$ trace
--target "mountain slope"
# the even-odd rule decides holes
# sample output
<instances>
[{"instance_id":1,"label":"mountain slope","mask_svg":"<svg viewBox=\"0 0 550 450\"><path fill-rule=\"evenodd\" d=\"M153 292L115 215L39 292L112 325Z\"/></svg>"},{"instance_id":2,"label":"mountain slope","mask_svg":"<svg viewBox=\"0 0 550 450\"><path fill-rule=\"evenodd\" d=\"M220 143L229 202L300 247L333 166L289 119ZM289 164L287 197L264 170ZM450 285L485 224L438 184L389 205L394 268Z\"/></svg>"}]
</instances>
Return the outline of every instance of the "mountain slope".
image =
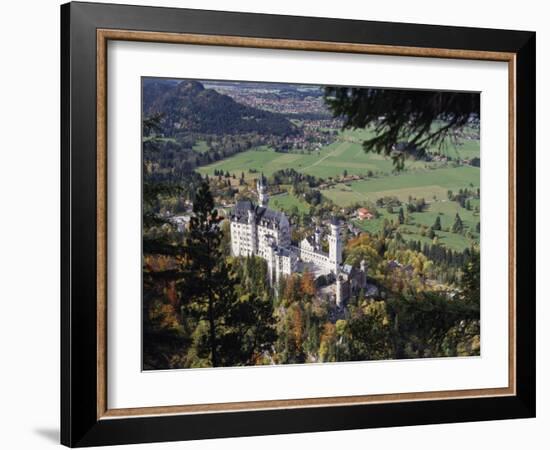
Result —
<instances>
[{"instance_id":1,"label":"mountain slope","mask_svg":"<svg viewBox=\"0 0 550 450\"><path fill-rule=\"evenodd\" d=\"M201 83L196 81L183 81L177 84L173 84L158 82L147 82L143 84L143 104L145 116L155 113L162 113L164 133L168 136L183 132L191 132L220 135L250 133L283 136L298 134L298 129L287 119L283 115L265 111L238 103L230 97L219 93L212 89L205 89Z\"/></svg>"}]
</instances>

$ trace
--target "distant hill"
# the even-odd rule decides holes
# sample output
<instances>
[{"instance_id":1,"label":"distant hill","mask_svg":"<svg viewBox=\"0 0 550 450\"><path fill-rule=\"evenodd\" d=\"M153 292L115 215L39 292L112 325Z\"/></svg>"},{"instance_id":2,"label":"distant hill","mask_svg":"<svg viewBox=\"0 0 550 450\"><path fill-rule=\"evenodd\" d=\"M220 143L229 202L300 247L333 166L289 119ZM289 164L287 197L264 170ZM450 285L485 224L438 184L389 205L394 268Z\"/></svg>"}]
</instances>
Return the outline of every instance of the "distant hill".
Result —
<instances>
[{"instance_id":1,"label":"distant hill","mask_svg":"<svg viewBox=\"0 0 550 450\"><path fill-rule=\"evenodd\" d=\"M283 115L270 112L238 103L230 97L222 94L212 89L205 89L201 83L196 81L183 81L176 83L172 80L145 80L143 84L143 107L145 115L160 113L164 115L162 124L166 136L173 136L182 132L191 132L220 135L250 133L257 133L263 135L270 135L283 136L298 134L299 130Z\"/></svg>"},{"instance_id":2,"label":"distant hill","mask_svg":"<svg viewBox=\"0 0 550 450\"><path fill-rule=\"evenodd\" d=\"M165 79L155 78L143 78L143 84L142 99L144 112L147 112L155 101L170 90L174 88L178 83L176 80Z\"/></svg>"}]
</instances>

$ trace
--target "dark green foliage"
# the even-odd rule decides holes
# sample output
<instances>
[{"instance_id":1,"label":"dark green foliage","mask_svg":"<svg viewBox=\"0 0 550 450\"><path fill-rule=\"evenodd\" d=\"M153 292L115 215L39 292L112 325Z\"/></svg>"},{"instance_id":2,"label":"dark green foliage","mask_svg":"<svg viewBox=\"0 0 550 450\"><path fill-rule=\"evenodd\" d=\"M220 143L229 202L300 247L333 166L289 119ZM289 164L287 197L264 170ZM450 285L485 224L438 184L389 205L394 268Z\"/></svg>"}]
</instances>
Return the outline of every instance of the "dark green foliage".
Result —
<instances>
[{"instance_id":1,"label":"dark green foliage","mask_svg":"<svg viewBox=\"0 0 550 450\"><path fill-rule=\"evenodd\" d=\"M182 275L174 264L160 266L154 270L145 262L143 269L143 359L144 369L157 369L164 368L170 364L171 356L177 353L182 346L186 345L188 339L180 333L178 327L166 322L166 316L173 312L174 305L169 304L165 296L165 291ZM158 215L157 205L159 198L180 192L177 185L152 182L147 175L146 164L158 150L158 139L154 136L159 129L160 115L144 118L143 125L144 140L143 151L144 159L142 220L143 224L143 245L144 261L149 257L161 258L166 257L174 258L181 255L181 249L174 241L173 228L165 219ZM163 233L155 233L154 229L164 229Z\"/></svg>"},{"instance_id":2,"label":"dark green foliage","mask_svg":"<svg viewBox=\"0 0 550 450\"><path fill-rule=\"evenodd\" d=\"M447 267L462 268L466 263L470 261L472 251L468 247L462 252L454 251L438 244L430 244L432 245L424 244L421 249L420 241L409 241L408 246L413 250L422 252L427 257L439 266ZM431 237L435 236L435 232Z\"/></svg>"},{"instance_id":3,"label":"dark green foliage","mask_svg":"<svg viewBox=\"0 0 550 450\"><path fill-rule=\"evenodd\" d=\"M475 304L459 300L450 301L434 293L417 294L415 298L402 297L394 299L388 302L393 320L395 332L394 342L396 350L396 358L455 356L460 352L456 346L465 341L475 337L475 333L469 333L479 325L479 303ZM447 336L454 328L460 327L461 323L474 325L469 330L468 334L463 335L460 339L455 339L455 348L450 348Z\"/></svg>"},{"instance_id":4,"label":"dark green foliage","mask_svg":"<svg viewBox=\"0 0 550 450\"><path fill-rule=\"evenodd\" d=\"M480 298L480 252L472 248L471 257L463 266L462 287L462 296L465 301L471 304L479 304Z\"/></svg>"},{"instance_id":5,"label":"dark green foliage","mask_svg":"<svg viewBox=\"0 0 550 450\"><path fill-rule=\"evenodd\" d=\"M379 207L389 206L396 207L401 206L401 201L395 196L383 196L385 197L378 198L376 201L376 206Z\"/></svg>"},{"instance_id":6,"label":"dark green foliage","mask_svg":"<svg viewBox=\"0 0 550 450\"><path fill-rule=\"evenodd\" d=\"M322 181L313 176L299 172L291 168L287 169L282 169L274 172L268 181L268 185L272 185L290 184L294 186L297 185L304 184L311 188L319 186Z\"/></svg>"},{"instance_id":7,"label":"dark green foliage","mask_svg":"<svg viewBox=\"0 0 550 450\"><path fill-rule=\"evenodd\" d=\"M423 148L430 146L442 146L446 138L453 137L455 132L463 127L474 118L479 119L479 93L462 93L442 91L429 91L413 90L407 91L380 89L337 87L325 87L325 101L334 115L344 120L344 128L359 129L373 127L376 136L363 142L364 150L385 154L391 156L397 169L403 168L405 158Z\"/></svg>"},{"instance_id":8,"label":"dark green foliage","mask_svg":"<svg viewBox=\"0 0 550 450\"><path fill-rule=\"evenodd\" d=\"M462 221L458 213L456 213L454 223L452 227L452 231L455 233L462 233L463 229L464 231L464 226Z\"/></svg>"},{"instance_id":9,"label":"dark green foliage","mask_svg":"<svg viewBox=\"0 0 550 450\"><path fill-rule=\"evenodd\" d=\"M470 165L474 166L475 167L480 167L480 165L481 161L479 157L475 157L470 160Z\"/></svg>"},{"instance_id":10,"label":"dark green foliage","mask_svg":"<svg viewBox=\"0 0 550 450\"><path fill-rule=\"evenodd\" d=\"M448 196L449 200L455 201L462 207L466 209L471 210L471 204L470 199L474 198L475 199L479 199L480 195L479 188L475 190L473 189L465 188L463 189L459 189L458 193L454 194L452 191L448 191Z\"/></svg>"},{"instance_id":11,"label":"dark green foliage","mask_svg":"<svg viewBox=\"0 0 550 450\"><path fill-rule=\"evenodd\" d=\"M423 212L427 206L426 202L424 198L409 198L409 202L407 204L407 210L409 213L418 212Z\"/></svg>"},{"instance_id":12,"label":"dark green foliage","mask_svg":"<svg viewBox=\"0 0 550 450\"><path fill-rule=\"evenodd\" d=\"M272 323L272 303L270 298L265 296L266 289L265 280L266 265L263 261L250 260L245 266L244 272L237 272L228 265L222 250L223 233L220 227L221 218L214 206L212 195L207 184L203 183L197 194L193 209L193 215L185 241L185 276L178 285L181 298L186 300L182 307L182 313L193 318L196 324L207 323L207 338L200 341L195 350L201 359L208 359L212 367L255 364L255 358L259 358L264 350L269 347L275 338ZM260 272L264 275L260 279Z\"/></svg>"},{"instance_id":13,"label":"dark green foliage","mask_svg":"<svg viewBox=\"0 0 550 450\"><path fill-rule=\"evenodd\" d=\"M369 304L358 314L357 310L347 322L348 344L349 359L354 361L367 360L376 360L394 358L395 352L393 347L392 330L387 315L385 306L382 302Z\"/></svg>"},{"instance_id":14,"label":"dark green foliage","mask_svg":"<svg viewBox=\"0 0 550 450\"><path fill-rule=\"evenodd\" d=\"M237 296L239 278L231 273L225 261L223 233L220 227L221 218L216 211L208 183L200 182L199 187L194 193L193 216L184 242L162 215L158 213L158 202L162 197L181 194L182 190L176 185L161 182L149 176L146 169L149 158L157 152L159 139L155 137L160 116L144 120L144 133L147 138L144 142L143 225L143 249L145 261L152 261L144 267L144 315L144 369L159 369L176 367L254 364L255 360L274 339L272 312L272 304L269 298L247 295Z\"/></svg>"},{"instance_id":15,"label":"dark green foliage","mask_svg":"<svg viewBox=\"0 0 550 450\"><path fill-rule=\"evenodd\" d=\"M218 366L218 345L216 332L218 305L232 302L233 282L229 277L227 269L221 261L221 253L219 249L222 237L219 226L221 219L214 207L214 202L207 183L202 183L197 193L193 208L193 214L185 241L185 249L188 258L185 269L186 277L177 285L181 293L181 297L186 299L186 308L199 320L207 320L209 325L209 346L212 366Z\"/></svg>"}]
</instances>

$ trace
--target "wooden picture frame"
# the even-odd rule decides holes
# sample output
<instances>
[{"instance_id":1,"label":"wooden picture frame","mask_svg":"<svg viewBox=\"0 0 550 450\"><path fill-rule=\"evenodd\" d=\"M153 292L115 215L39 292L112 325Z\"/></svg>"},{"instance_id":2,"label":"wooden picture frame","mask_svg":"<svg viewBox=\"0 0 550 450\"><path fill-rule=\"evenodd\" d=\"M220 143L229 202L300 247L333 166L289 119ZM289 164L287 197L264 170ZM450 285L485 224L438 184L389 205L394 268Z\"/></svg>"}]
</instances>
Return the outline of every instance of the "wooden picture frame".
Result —
<instances>
[{"instance_id":1,"label":"wooden picture frame","mask_svg":"<svg viewBox=\"0 0 550 450\"><path fill-rule=\"evenodd\" d=\"M535 62L535 33L529 32L359 21L85 3L69 3L61 7L61 110L62 236L61 387L61 442L69 447L317 431L530 417L535 415ZM110 40L278 49L499 61L507 62L509 70L509 268L509 386L505 388L287 400L206 404L200 406L180 405L127 409L110 409L107 404L106 320L107 228L106 216L107 194L107 117L106 112L107 44Z\"/></svg>"}]
</instances>

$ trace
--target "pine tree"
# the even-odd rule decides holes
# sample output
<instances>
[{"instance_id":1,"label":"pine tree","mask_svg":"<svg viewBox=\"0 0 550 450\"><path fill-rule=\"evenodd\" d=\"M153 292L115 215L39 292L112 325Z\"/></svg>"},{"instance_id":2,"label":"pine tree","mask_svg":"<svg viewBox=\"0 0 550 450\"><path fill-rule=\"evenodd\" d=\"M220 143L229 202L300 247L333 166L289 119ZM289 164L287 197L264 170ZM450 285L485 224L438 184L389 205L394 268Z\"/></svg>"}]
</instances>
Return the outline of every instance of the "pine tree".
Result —
<instances>
[{"instance_id":1,"label":"pine tree","mask_svg":"<svg viewBox=\"0 0 550 450\"><path fill-rule=\"evenodd\" d=\"M471 257L468 262L465 263L463 267L463 274L461 282L462 296L464 300L475 304L479 304L480 298L480 253L472 248Z\"/></svg>"},{"instance_id":2,"label":"pine tree","mask_svg":"<svg viewBox=\"0 0 550 450\"><path fill-rule=\"evenodd\" d=\"M214 206L214 201L208 186L205 182L198 190L188 231L185 242L186 259L184 263L185 277L179 284L182 299L187 299L183 310L197 321L197 329L201 323L208 323L208 334L206 342L200 342L199 347L205 347L212 367L251 364L256 364L256 358L261 358L265 350L270 348L275 339L271 298L265 295L265 275L267 268L264 261L259 261L253 257L247 258L244 263L244 275L247 279L241 281L226 261L223 252L223 234L220 224L222 220ZM244 282L244 287L237 289L239 284ZM264 289L260 289L262 282Z\"/></svg>"},{"instance_id":3,"label":"pine tree","mask_svg":"<svg viewBox=\"0 0 550 450\"><path fill-rule=\"evenodd\" d=\"M437 216L433 225L432 226L432 230L441 230L441 221L440 216Z\"/></svg>"},{"instance_id":4,"label":"pine tree","mask_svg":"<svg viewBox=\"0 0 550 450\"><path fill-rule=\"evenodd\" d=\"M405 221L404 212L402 207L400 207L398 215L398 218L399 224L404 224Z\"/></svg>"},{"instance_id":5,"label":"pine tree","mask_svg":"<svg viewBox=\"0 0 550 450\"><path fill-rule=\"evenodd\" d=\"M182 298L188 299L188 310L200 320L207 320L209 327L209 345L211 362L214 367L218 365L218 344L216 340L216 301L220 302L230 300L227 296L233 291L233 285L229 279L226 268L219 262L222 258L219 248L222 236L219 225L222 219L218 215L208 184L204 183L199 188L193 207L193 216L190 221L185 247L187 253L186 280L181 284Z\"/></svg>"},{"instance_id":6,"label":"pine tree","mask_svg":"<svg viewBox=\"0 0 550 450\"><path fill-rule=\"evenodd\" d=\"M463 231L464 227L463 228L463 223L458 213L456 213L455 220L455 221L452 228L453 233L460 233Z\"/></svg>"},{"instance_id":7,"label":"pine tree","mask_svg":"<svg viewBox=\"0 0 550 450\"><path fill-rule=\"evenodd\" d=\"M338 87L325 87L325 101L333 116L343 118L343 127L348 129L365 128L372 124L380 131L376 136L363 142L363 147L366 151L381 153L391 157L397 170L403 169L405 157L410 153L415 155L422 154L422 150L434 146L441 147L448 137L453 135L475 117L479 117L480 106L478 94L435 91L412 91L406 92L393 90ZM395 151L403 136L407 137L407 145L404 150ZM446 120L444 126L434 126L443 116Z\"/></svg>"}]
</instances>

